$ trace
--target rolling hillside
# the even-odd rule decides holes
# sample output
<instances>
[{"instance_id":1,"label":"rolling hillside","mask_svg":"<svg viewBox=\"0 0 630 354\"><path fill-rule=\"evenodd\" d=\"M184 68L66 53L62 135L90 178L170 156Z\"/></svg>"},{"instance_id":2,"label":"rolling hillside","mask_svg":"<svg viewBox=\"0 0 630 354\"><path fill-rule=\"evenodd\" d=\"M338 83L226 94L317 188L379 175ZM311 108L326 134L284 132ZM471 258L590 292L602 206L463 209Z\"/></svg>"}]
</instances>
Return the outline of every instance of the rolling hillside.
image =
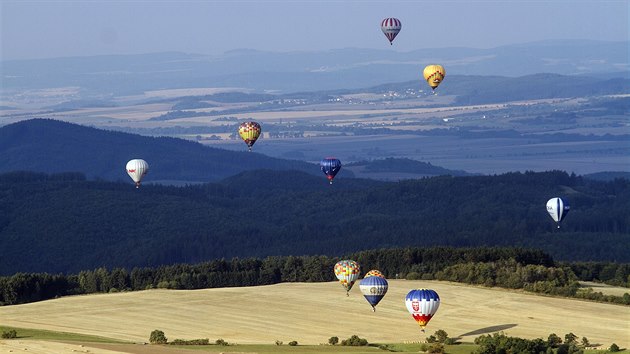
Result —
<instances>
[{"instance_id":1,"label":"rolling hillside","mask_svg":"<svg viewBox=\"0 0 630 354\"><path fill-rule=\"evenodd\" d=\"M279 171L295 170L318 176L322 176L319 166L301 161L275 158L256 153L247 152L244 143L242 152L233 151L209 147L187 140L164 137L151 137L104 130L48 119L32 119L0 127L0 173L15 171L29 171L49 173L79 172L85 174L88 179L101 179L113 181L130 181L124 167L127 161L133 158L143 158L150 164L150 171L145 179L146 183L158 183L215 182L246 171L265 169ZM423 175L463 175L464 171L454 171L434 166L423 171ZM392 165L400 166L405 164L405 160L390 159L390 172L397 173L403 170ZM342 168L338 178L354 177L352 169ZM365 164L382 164L385 162L373 161Z\"/></svg>"},{"instance_id":2,"label":"rolling hillside","mask_svg":"<svg viewBox=\"0 0 630 354\"><path fill-rule=\"evenodd\" d=\"M241 153L208 147L186 140L162 137L150 137L96 129L54 120L33 119L12 124L0 128L0 172L19 171L32 171L50 173L69 172L82 172L89 178L97 178L109 180L128 180L124 165L132 158L144 158L152 168L145 182L164 180L168 181L201 182L216 181L243 171L263 168L279 170L298 170L313 174L321 174L318 166L294 160L284 160L247 152L245 147Z\"/></svg>"},{"instance_id":3,"label":"rolling hillside","mask_svg":"<svg viewBox=\"0 0 630 354\"><path fill-rule=\"evenodd\" d=\"M189 291L153 290L137 292L67 297L30 304L0 307L0 315L4 325L25 328L34 328L102 336L119 340L146 342L154 329L163 330L169 340L176 339L208 338L212 341L221 338L230 343L244 344L255 343L272 345L277 340L287 342L295 340L302 344L326 343L332 335L344 339L356 334L370 342L400 343L407 341L421 341L438 329L444 329L451 337L470 342L480 335L501 331L511 336L547 339L549 334L555 333L562 337L567 333L574 333L578 338L587 337L591 343L607 348L613 342L622 347L630 346L628 331L629 307L539 296L490 288L473 287L443 282L425 281L389 280L389 291L374 313L355 285L347 298L342 287L336 282L312 284L302 283L285 283L268 286L210 289ZM440 308L427 327L427 333L422 333L404 307L404 296L410 289L430 287L439 293L441 300Z\"/></svg>"}]
</instances>

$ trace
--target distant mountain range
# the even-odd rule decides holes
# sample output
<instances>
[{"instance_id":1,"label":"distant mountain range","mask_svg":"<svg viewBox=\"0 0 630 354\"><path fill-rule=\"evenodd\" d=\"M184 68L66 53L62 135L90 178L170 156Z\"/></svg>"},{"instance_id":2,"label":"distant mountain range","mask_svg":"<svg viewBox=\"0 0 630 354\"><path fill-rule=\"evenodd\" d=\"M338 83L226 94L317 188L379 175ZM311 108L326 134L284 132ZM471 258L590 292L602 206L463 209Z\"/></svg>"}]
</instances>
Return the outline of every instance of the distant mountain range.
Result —
<instances>
[{"instance_id":1,"label":"distant mountain range","mask_svg":"<svg viewBox=\"0 0 630 354\"><path fill-rule=\"evenodd\" d=\"M148 90L200 87L237 87L254 90L290 92L368 87L387 82L419 80L423 66L437 62L445 66L448 75L508 76L512 77L542 73L598 76L602 78L623 77L628 78L630 42L565 40L536 42L485 49L463 48L437 48L398 53L395 48L384 50L350 48L318 52L268 52L249 50L235 50L214 57L173 52L136 55L101 56L9 61L2 62L4 89L30 89L73 86L80 87L84 96L137 94Z\"/></svg>"},{"instance_id":2,"label":"distant mountain range","mask_svg":"<svg viewBox=\"0 0 630 354\"><path fill-rule=\"evenodd\" d=\"M124 167L127 161L133 158L143 158L148 162L151 168L145 182L177 183L218 181L243 172L263 169L280 171L297 170L324 178L318 165L296 160L288 160L270 157L253 152L247 152L243 143L243 153L209 147L187 140L163 137L150 137L104 130L48 119L32 119L0 127L0 172L29 171L50 173L81 172L91 179L120 180L129 180ZM415 161L411 165L403 160L389 159L389 173L403 172L407 173L412 166L425 164ZM461 175L464 171L452 171L428 164L432 168L421 171L421 175ZM342 168L337 178L346 178L355 176L351 168ZM363 162L363 166L373 164L380 166L382 161Z\"/></svg>"}]
</instances>

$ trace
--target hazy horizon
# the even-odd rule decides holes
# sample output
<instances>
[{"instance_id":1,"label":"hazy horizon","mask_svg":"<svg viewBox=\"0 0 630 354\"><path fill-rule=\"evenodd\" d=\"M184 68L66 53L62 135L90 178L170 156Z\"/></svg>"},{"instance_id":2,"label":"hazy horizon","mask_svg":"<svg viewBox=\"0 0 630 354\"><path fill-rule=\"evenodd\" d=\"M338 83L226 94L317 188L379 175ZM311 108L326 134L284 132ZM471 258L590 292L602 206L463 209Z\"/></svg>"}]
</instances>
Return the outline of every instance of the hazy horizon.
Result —
<instances>
[{"instance_id":1,"label":"hazy horizon","mask_svg":"<svg viewBox=\"0 0 630 354\"><path fill-rule=\"evenodd\" d=\"M518 1L465 1L461 0L422 2L396 1L391 2L331 1L128 1L24 1L2 0L0 10L1 60L15 60L81 56L138 54L173 51L209 55L218 55L232 50L247 49L276 52L321 51L348 48L385 49L406 52L421 49L454 47L487 48L549 40L581 40L628 41L629 3L624 0L600 1L596 3L585 1ZM391 46L380 30L380 21L386 17L398 17L402 22L402 31Z\"/></svg>"}]
</instances>

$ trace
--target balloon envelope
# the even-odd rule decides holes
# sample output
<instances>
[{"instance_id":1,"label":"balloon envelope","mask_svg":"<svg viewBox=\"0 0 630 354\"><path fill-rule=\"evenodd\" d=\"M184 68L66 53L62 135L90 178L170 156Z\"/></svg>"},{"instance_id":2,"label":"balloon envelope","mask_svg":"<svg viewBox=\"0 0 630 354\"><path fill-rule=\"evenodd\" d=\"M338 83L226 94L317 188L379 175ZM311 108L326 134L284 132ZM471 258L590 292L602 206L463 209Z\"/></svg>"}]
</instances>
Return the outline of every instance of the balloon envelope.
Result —
<instances>
[{"instance_id":1,"label":"balloon envelope","mask_svg":"<svg viewBox=\"0 0 630 354\"><path fill-rule=\"evenodd\" d=\"M371 277L366 277L360 281L359 286L362 293L375 311L375 306L379 303L387 292L388 288L388 284L387 280L383 277L375 276L369 276Z\"/></svg>"},{"instance_id":2,"label":"balloon envelope","mask_svg":"<svg viewBox=\"0 0 630 354\"><path fill-rule=\"evenodd\" d=\"M334 178L341 168L341 163L339 159L332 157L327 157L320 161L320 166L322 171L327 177L331 184Z\"/></svg>"},{"instance_id":3,"label":"balloon envelope","mask_svg":"<svg viewBox=\"0 0 630 354\"><path fill-rule=\"evenodd\" d=\"M384 34L387 38L391 44L400 31L401 29L401 21L396 18L387 18L381 21L381 28Z\"/></svg>"},{"instance_id":4,"label":"balloon envelope","mask_svg":"<svg viewBox=\"0 0 630 354\"><path fill-rule=\"evenodd\" d=\"M339 281L348 293L357 279L359 278L360 271L360 267L358 263L352 260L341 260L335 264L334 269L335 275Z\"/></svg>"},{"instance_id":5,"label":"balloon envelope","mask_svg":"<svg viewBox=\"0 0 630 354\"><path fill-rule=\"evenodd\" d=\"M438 309L440 304L440 299L438 295L434 290L428 289L416 289L411 291L406 295L405 304L409 312L424 332L425 327L434 315Z\"/></svg>"},{"instance_id":6,"label":"balloon envelope","mask_svg":"<svg viewBox=\"0 0 630 354\"><path fill-rule=\"evenodd\" d=\"M384 278L385 278L383 274L378 270L371 270L365 274L364 278L367 278L373 276Z\"/></svg>"},{"instance_id":7,"label":"balloon envelope","mask_svg":"<svg viewBox=\"0 0 630 354\"><path fill-rule=\"evenodd\" d=\"M547 202L546 207L547 210L552 219L558 223L562 221L569 211L570 209L568 202L558 197L554 197L556 198L552 198Z\"/></svg>"},{"instance_id":8,"label":"balloon envelope","mask_svg":"<svg viewBox=\"0 0 630 354\"><path fill-rule=\"evenodd\" d=\"M425 67L423 71L423 76L429 85L433 90L439 86L445 76L445 69L440 65L436 64L432 64Z\"/></svg>"},{"instance_id":9,"label":"balloon envelope","mask_svg":"<svg viewBox=\"0 0 630 354\"><path fill-rule=\"evenodd\" d=\"M147 162L141 159L131 159L126 165L126 170L128 174L132 179L135 183L136 187L138 188L142 180L149 170L149 166Z\"/></svg>"},{"instance_id":10,"label":"balloon envelope","mask_svg":"<svg viewBox=\"0 0 630 354\"><path fill-rule=\"evenodd\" d=\"M245 122L240 124L239 129L239 135L247 145L250 151L252 150L252 147L257 140L261 134L261 126L256 122L250 121L252 122Z\"/></svg>"}]
</instances>

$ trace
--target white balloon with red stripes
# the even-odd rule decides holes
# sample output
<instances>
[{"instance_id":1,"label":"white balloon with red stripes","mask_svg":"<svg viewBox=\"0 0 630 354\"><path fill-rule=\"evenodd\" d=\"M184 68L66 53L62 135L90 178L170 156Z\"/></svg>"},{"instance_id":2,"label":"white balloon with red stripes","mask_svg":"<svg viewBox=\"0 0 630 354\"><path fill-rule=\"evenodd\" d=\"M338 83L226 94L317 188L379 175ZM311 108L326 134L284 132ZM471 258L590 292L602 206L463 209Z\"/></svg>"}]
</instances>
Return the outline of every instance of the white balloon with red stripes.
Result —
<instances>
[{"instance_id":1,"label":"white balloon with red stripes","mask_svg":"<svg viewBox=\"0 0 630 354\"><path fill-rule=\"evenodd\" d=\"M401 23L399 19L395 18L387 18L381 21L381 28L383 32L391 44L400 31L401 29Z\"/></svg>"}]
</instances>

